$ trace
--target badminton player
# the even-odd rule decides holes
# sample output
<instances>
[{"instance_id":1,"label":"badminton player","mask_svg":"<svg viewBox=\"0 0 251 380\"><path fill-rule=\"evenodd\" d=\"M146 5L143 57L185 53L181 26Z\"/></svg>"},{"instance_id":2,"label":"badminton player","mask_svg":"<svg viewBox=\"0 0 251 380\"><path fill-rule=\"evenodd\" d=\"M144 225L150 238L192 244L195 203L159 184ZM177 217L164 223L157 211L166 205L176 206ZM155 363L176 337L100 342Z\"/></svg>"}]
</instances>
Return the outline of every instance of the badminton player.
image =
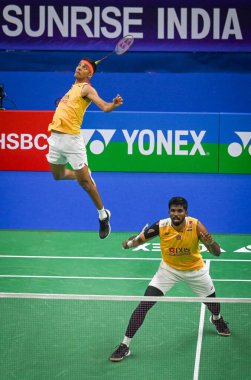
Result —
<instances>
[{"instance_id":1,"label":"badminton player","mask_svg":"<svg viewBox=\"0 0 251 380\"><path fill-rule=\"evenodd\" d=\"M169 202L169 218L158 221L135 237L130 238L122 243L125 249L139 246L150 239L159 236L162 256L162 260L158 270L149 284L145 292L145 296L162 296L174 286L178 282L182 281L186 282L195 293L201 297L208 297L209 299L206 305L211 313L210 321L215 327L219 335L224 336L230 336L230 331L220 312L220 304L216 303L210 302L210 298L216 297L214 285L207 268L204 264L200 251L199 244L199 240L205 245L209 252L215 256L219 256L221 253L220 246L213 240L211 235L207 232L206 228L199 220L187 215L188 203L183 197L174 197ZM135 334L142 324L147 313L156 302L150 302L142 301L134 311L130 319L123 341L113 353L109 359L115 362L120 361L125 357L130 355L129 345Z\"/></svg>"},{"instance_id":2,"label":"badminton player","mask_svg":"<svg viewBox=\"0 0 251 380\"><path fill-rule=\"evenodd\" d=\"M105 112L111 112L124 103L122 98L119 94L114 98L112 102L106 102L100 97L95 89L91 86L90 81L96 70L96 65L94 61L88 58L84 58L79 63L75 71L75 82L67 93L63 97L60 101L54 114L53 119L48 128L52 135L48 138L49 148L49 152L47 156L51 171L55 180L65 180L76 179L81 187L87 192L97 209L99 217L99 237L104 240L110 233L110 211L105 209L97 187L93 179L89 168L84 140L80 134L80 130L85 112L91 102L95 103L99 108ZM66 168L67 163L71 165L73 171Z\"/></svg>"}]
</instances>

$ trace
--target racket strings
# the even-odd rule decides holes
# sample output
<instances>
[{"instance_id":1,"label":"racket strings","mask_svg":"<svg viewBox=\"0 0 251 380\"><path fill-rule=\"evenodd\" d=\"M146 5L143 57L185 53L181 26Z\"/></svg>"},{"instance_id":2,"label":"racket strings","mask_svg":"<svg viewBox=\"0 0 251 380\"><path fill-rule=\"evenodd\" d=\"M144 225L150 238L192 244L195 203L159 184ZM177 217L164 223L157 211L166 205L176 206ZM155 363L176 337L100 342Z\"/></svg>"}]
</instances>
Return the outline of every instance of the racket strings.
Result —
<instances>
[{"instance_id":1,"label":"racket strings","mask_svg":"<svg viewBox=\"0 0 251 380\"><path fill-rule=\"evenodd\" d=\"M121 55L127 51L130 48L134 41L134 39L132 35L128 35L119 40L115 48L115 52L117 55Z\"/></svg>"}]
</instances>

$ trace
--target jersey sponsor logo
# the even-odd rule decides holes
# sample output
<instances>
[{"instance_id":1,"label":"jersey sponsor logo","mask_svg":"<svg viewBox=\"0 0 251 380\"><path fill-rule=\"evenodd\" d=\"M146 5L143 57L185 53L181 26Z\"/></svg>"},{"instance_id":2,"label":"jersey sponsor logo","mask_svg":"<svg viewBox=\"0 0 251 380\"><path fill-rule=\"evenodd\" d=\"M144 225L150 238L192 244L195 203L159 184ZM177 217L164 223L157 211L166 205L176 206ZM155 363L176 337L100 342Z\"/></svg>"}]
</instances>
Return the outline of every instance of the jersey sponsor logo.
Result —
<instances>
[{"instance_id":1,"label":"jersey sponsor logo","mask_svg":"<svg viewBox=\"0 0 251 380\"><path fill-rule=\"evenodd\" d=\"M168 251L170 256L177 256L190 255L191 253L191 252L190 248L169 248Z\"/></svg>"},{"instance_id":2,"label":"jersey sponsor logo","mask_svg":"<svg viewBox=\"0 0 251 380\"><path fill-rule=\"evenodd\" d=\"M241 141L241 143L239 142L232 142L228 147L228 152L231 157L237 157L241 156L244 151L247 150L250 156L251 154L251 144L249 144L251 139L251 132L239 132L235 131L234 133L238 136Z\"/></svg>"}]
</instances>

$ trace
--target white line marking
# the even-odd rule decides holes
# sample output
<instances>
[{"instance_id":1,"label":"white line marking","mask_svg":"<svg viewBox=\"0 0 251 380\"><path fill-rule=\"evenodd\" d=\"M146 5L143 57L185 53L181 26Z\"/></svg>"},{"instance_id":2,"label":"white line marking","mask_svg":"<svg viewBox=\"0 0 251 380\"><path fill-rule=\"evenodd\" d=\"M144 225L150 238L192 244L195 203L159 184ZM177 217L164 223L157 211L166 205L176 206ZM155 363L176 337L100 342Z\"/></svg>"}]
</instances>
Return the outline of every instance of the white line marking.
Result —
<instances>
[{"instance_id":1,"label":"white line marking","mask_svg":"<svg viewBox=\"0 0 251 380\"><path fill-rule=\"evenodd\" d=\"M200 316L199 326L197 342L196 353L194 369L194 373L193 380L198 380L199 372L200 360L202 344L203 332L205 316L205 304L202 303L201 305ZM210 265L210 261L208 260L206 260L206 266L208 269L209 271Z\"/></svg>"},{"instance_id":2,"label":"white line marking","mask_svg":"<svg viewBox=\"0 0 251 380\"><path fill-rule=\"evenodd\" d=\"M182 302L195 303L208 302L208 298L196 297L170 297L162 296L164 297L142 296L132 296L110 295L91 295L73 294L35 293L18 293L4 292L0 292L0 298L24 298L47 299L64 299L71 300L75 299L80 300L99 300L106 301L104 300L119 301L145 301L168 302ZM251 304L251 298L218 298L214 297L214 302L222 303L247 304Z\"/></svg>"},{"instance_id":3,"label":"white line marking","mask_svg":"<svg viewBox=\"0 0 251 380\"><path fill-rule=\"evenodd\" d=\"M37 278L56 279L83 279L108 280L146 280L150 281L152 279L150 278L139 278L113 277L105 277L85 276L58 276L34 275L15 275L8 274L4 275L0 275L0 278Z\"/></svg>"},{"instance_id":4,"label":"white line marking","mask_svg":"<svg viewBox=\"0 0 251 380\"><path fill-rule=\"evenodd\" d=\"M251 279L215 279L212 281L225 282L251 282Z\"/></svg>"},{"instance_id":5,"label":"white line marking","mask_svg":"<svg viewBox=\"0 0 251 380\"><path fill-rule=\"evenodd\" d=\"M73 260L71 259L78 260L135 260L156 261L160 261L162 257L155 258L149 257L145 258L137 257L101 257L75 256L71 257L67 256L39 256L17 255L0 255L0 258L11 258L32 259L66 259ZM243 259L205 259L207 260L219 262L251 262L251 260Z\"/></svg>"},{"instance_id":6,"label":"white line marking","mask_svg":"<svg viewBox=\"0 0 251 380\"><path fill-rule=\"evenodd\" d=\"M42 275L24 275L6 274L2 274L1 273L0 278L38 278L59 279L84 279L89 280L87 279L104 280L136 280L149 281L153 278L135 277L130 278L124 277L109 277L83 276L64 276L56 275L52 276ZM227 281L228 282L251 282L251 278L250 280L236 279L213 279L213 281L223 282Z\"/></svg>"},{"instance_id":7,"label":"white line marking","mask_svg":"<svg viewBox=\"0 0 251 380\"><path fill-rule=\"evenodd\" d=\"M160 261L162 257L156 258L145 258L125 257L127 258L121 257L82 257L74 256L76 257L60 256L29 256L9 255L0 255L0 258L12 258L31 259L66 259L73 260L71 259L78 260L140 260L153 261L155 260Z\"/></svg>"}]
</instances>

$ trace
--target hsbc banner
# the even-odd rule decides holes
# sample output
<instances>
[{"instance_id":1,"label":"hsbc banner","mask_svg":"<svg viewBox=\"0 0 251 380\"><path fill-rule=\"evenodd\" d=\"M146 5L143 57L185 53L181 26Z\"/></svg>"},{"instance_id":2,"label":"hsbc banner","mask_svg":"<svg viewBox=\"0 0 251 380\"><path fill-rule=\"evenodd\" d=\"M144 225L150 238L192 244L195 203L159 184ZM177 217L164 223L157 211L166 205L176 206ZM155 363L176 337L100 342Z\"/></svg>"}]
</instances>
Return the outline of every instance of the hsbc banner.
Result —
<instances>
[{"instance_id":1,"label":"hsbc banner","mask_svg":"<svg viewBox=\"0 0 251 380\"><path fill-rule=\"evenodd\" d=\"M81 133L87 146L89 165L93 171L156 172L245 173L251 173L251 114L226 114L222 115L216 114L140 112L127 112L119 111L105 115L99 111L90 111L85 114L85 125L88 125L88 129L82 129ZM49 167L45 156L48 151L47 137L49 136L47 129L54 113L50 111L0 111L0 170L15 170L48 171Z\"/></svg>"},{"instance_id":2,"label":"hsbc banner","mask_svg":"<svg viewBox=\"0 0 251 380\"><path fill-rule=\"evenodd\" d=\"M48 151L48 146L47 139L49 136L47 129L54 112L42 111L0 111L0 170L31 171L49 171L49 166L45 159L45 155Z\"/></svg>"},{"instance_id":3,"label":"hsbc banner","mask_svg":"<svg viewBox=\"0 0 251 380\"><path fill-rule=\"evenodd\" d=\"M113 50L116 41L126 34L132 34L136 39L131 51L200 51L251 52L251 5L250 0L223 0L219 2L210 0L199 1L181 0L140 0L136 2L131 0L71 0L53 0L49 1L39 0L35 1L31 0L1 0L0 15L0 49L55 50L77 50L86 51Z\"/></svg>"}]
</instances>

